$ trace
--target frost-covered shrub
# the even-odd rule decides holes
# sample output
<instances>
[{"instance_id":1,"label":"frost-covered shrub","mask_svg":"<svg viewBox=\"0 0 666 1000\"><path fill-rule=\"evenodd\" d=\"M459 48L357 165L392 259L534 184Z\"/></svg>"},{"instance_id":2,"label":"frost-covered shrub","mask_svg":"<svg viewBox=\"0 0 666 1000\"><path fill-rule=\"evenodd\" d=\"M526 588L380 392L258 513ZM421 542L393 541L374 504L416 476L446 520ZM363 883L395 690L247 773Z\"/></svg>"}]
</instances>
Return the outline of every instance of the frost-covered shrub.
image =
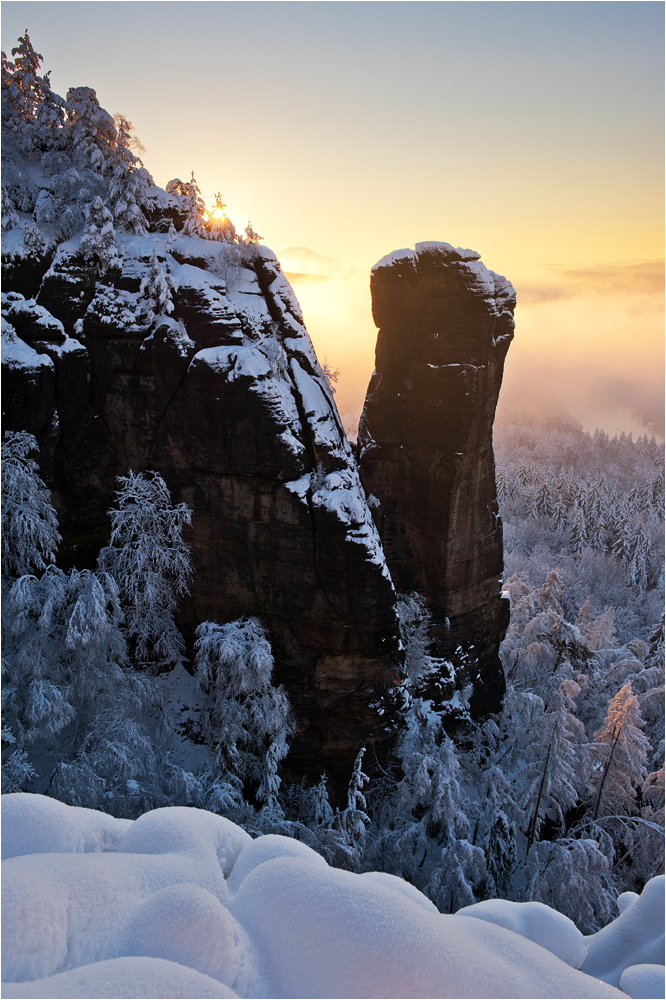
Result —
<instances>
[{"instance_id":1,"label":"frost-covered shrub","mask_svg":"<svg viewBox=\"0 0 666 1000\"><path fill-rule=\"evenodd\" d=\"M287 694L282 686L275 687L271 681L274 662L270 645L263 627L256 618L242 618L224 625L206 621L197 630L195 666L198 682L207 697L204 726L216 749L223 775L232 775L244 782L259 783L257 798L270 808L275 809L280 780L276 769L288 750L287 738L294 727Z\"/></svg>"},{"instance_id":2,"label":"frost-covered shrub","mask_svg":"<svg viewBox=\"0 0 666 1000\"><path fill-rule=\"evenodd\" d=\"M189 549L182 536L184 526L191 523L191 510L184 504L172 505L170 493L162 477L155 471L136 474L131 469L127 477L117 477L121 487L117 493L118 509L111 509L112 529L110 546L100 552L98 566L112 575L117 582L124 611L128 635L134 642L134 653L138 665L149 666L157 670L173 667L184 659L184 641L174 621L178 597L187 592L187 584L192 572Z\"/></svg>"},{"instance_id":3,"label":"frost-covered shrub","mask_svg":"<svg viewBox=\"0 0 666 1000\"><path fill-rule=\"evenodd\" d=\"M56 549L61 539L58 530L57 515L51 503L51 495L39 476L37 463L28 456L39 448L36 439L25 431L5 433L2 449L2 565L3 579L13 579L28 573L44 570L47 565L54 562Z\"/></svg>"}]
</instances>

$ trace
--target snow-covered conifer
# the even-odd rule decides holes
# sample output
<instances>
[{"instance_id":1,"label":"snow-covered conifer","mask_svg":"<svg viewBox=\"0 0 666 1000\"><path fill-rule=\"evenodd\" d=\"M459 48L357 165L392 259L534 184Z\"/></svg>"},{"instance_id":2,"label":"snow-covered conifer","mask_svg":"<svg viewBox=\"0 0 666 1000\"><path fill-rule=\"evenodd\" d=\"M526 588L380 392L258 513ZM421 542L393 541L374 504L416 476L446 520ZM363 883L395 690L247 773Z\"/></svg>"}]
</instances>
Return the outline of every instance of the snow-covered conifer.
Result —
<instances>
[{"instance_id":1,"label":"snow-covered conifer","mask_svg":"<svg viewBox=\"0 0 666 1000\"><path fill-rule=\"evenodd\" d=\"M23 242L27 252L30 256L40 257L44 254L46 247L46 243L36 223L25 221L23 225Z\"/></svg>"},{"instance_id":2,"label":"snow-covered conifer","mask_svg":"<svg viewBox=\"0 0 666 1000\"><path fill-rule=\"evenodd\" d=\"M169 224L169 228L167 233L166 246L166 252L171 253L174 247L177 235L177 232L172 219Z\"/></svg>"},{"instance_id":3,"label":"snow-covered conifer","mask_svg":"<svg viewBox=\"0 0 666 1000\"><path fill-rule=\"evenodd\" d=\"M525 756L528 762L516 780L523 789L520 799L529 821L526 830L528 851L538 835L546 817L561 830L565 827L565 813L576 804L587 785L587 757L584 725L572 714L573 699L581 690L574 681L566 681L549 704L549 708L532 730L530 744L526 749Z\"/></svg>"},{"instance_id":4,"label":"snow-covered conifer","mask_svg":"<svg viewBox=\"0 0 666 1000\"><path fill-rule=\"evenodd\" d=\"M330 804L327 786L327 781L326 774L323 773L315 790L315 796L311 820L315 826L321 826L330 823L334 816L333 810Z\"/></svg>"},{"instance_id":5,"label":"snow-covered conifer","mask_svg":"<svg viewBox=\"0 0 666 1000\"><path fill-rule=\"evenodd\" d=\"M570 538L572 551L575 557L580 557L588 542L584 511L579 502L574 507L570 517Z\"/></svg>"},{"instance_id":6,"label":"snow-covered conifer","mask_svg":"<svg viewBox=\"0 0 666 1000\"><path fill-rule=\"evenodd\" d=\"M195 666L198 683L207 696L203 724L216 748L223 776L232 775L241 780L261 782L263 800L277 794L279 783L277 767L288 751L287 739L294 726L288 699L282 686L275 687L271 681L274 662L269 641L260 622L254 618L243 618L224 625L205 621L196 631Z\"/></svg>"},{"instance_id":7,"label":"snow-covered conifer","mask_svg":"<svg viewBox=\"0 0 666 1000\"><path fill-rule=\"evenodd\" d=\"M7 431L5 435L2 447L2 564L3 578L10 579L45 569L48 564L55 562L55 553L61 539L58 530L57 516L51 502L51 495L39 476L37 463L28 456L37 450L37 440L25 431L15 432Z\"/></svg>"},{"instance_id":8,"label":"snow-covered conifer","mask_svg":"<svg viewBox=\"0 0 666 1000\"><path fill-rule=\"evenodd\" d=\"M170 492L158 472L134 473L131 469L127 477L118 477L120 488L117 493L118 509L109 511L112 521L111 545L100 552L99 565L116 579L124 608L128 634L135 641L135 655L139 662L154 669L168 669L181 662L184 655L184 643L174 619L179 596L188 592L187 586L192 570L188 546L183 539L183 528L191 522L191 510L184 504L172 505Z\"/></svg>"},{"instance_id":9,"label":"snow-covered conifer","mask_svg":"<svg viewBox=\"0 0 666 1000\"><path fill-rule=\"evenodd\" d=\"M80 170L84 168L97 174L106 176L113 168L113 156L117 140L117 133L113 118L108 112L101 108L94 89L86 87L77 87L68 89L65 102L66 116L65 130L69 141L75 152L75 163Z\"/></svg>"},{"instance_id":10,"label":"snow-covered conifer","mask_svg":"<svg viewBox=\"0 0 666 1000\"><path fill-rule=\"evenodd\" d=\"M38 75L43 56L35 52L26 29L25 35L20 36L18 45L12 49L13 62L2 52L2 110L3 124L11 126L18 131L21 145L26 152L36 149L47 149L55 142L64 119L63 100L52 92L48 72L43 76Z\"/></svg>"},{"instance_id":11,"label":"snow-covered conifer","mask_svg":"<svg viewBox=\"0 0 666 1000\"><path fill-rule=\"evenodd\" d=\"M117 137L116 146L113 156L113 171L108 198L108 204L112 212L114 223L119 229L138 234L145 234L147 227L146 220L141 209L145 194L145 179L140 170L141 162L131 149L137 148L137 142L131 135L132 124L123 115L116 115Z\"/></svg>"},{"instance_id":12,"label":"snow-covered conifer","mask_svg":"<svg viewBox=\"0 0 666 1000\"><path fill-rule=\"evenodd\" d=\"M100 274L104 272L109 264L117 255L117 250L115 246L115 234L111 212L104 206L101 197L97 196L85 206L85 216L86 222L81 239L80 246L85 255L94 265Z\"/></svg>"},{"instance_id":13,"label":"snow-covered conifer","mask_svg":"<svg viewBox=\"0 0 666 1000\"><path fill-rule=\"evenodd\" d=\"M635 808L637 797L637 789L641 787L646 777L649 747L649 743L642 731L644 725L637 696L633 692L631 682L627 681L616 695L611 699L603 725L594 735L593 753L597 764L597 779L595 783L595 794L594 817L614 812L631 813Z\"/></svg>"},{"instance_id":14,"label":"snow-covered conifer","mask_svg":"<svg viewBox=\"0 0 666 1000\"><path fill-rule=\"evenodd\" d=\"M647 665L663 666L664 662L664 655L665 643L664 639L665 633L665 615L662 611L662 616L649 635L649 647L648 656L646 662Z\"/></svg>"},{"instance_id":15,"label":"snow-covered conifer","mask_svg":"<svg viewBox=\"0 0 666 1000\"><path fill-rule=\"evenodd\" d=\"M360 852L362 851L366 833L366 828L370 821L366 812L367 802L362 790L369 780L368 776L362 771L362 762L366 747L362 747L357 756L348 787L347 798L347 806L338 817L338 823L348 840L350 846Z\"/></svg>"},{"instance_id":16,"label":"snow-covered conifer","mask_svg":"<svg viewBox=\"0 0 666 1000\"><path fill-rule=\"evenodd\" d=\"M150 269L147 275L141 281L139 296L151 317L172 313L174 308L172 297L175 286L172 278L164 264L158 259L156 251L153 250L150 263Z\"/></svg>"},{"instance_id":17,"label":"snow-covered conifer","mask_svg":"<svg viewBox=\"0 0 666 1000\"><path fill-rule=\"evenodd\" d=\"M2 227L3 232L12 230L20 227L20 220L13 203L5 186L2 184L1 195Z\"/></svg>"},{"instance_id":18,"label":"snow-covered conifer","mask_svg":"<svg viewBox=\"0 0 666 1000\"><path fill-rule=\"evenodd\" d=\"M187 216L182 231L184 235L206 237L205 220L206 207L193 172L192 171L191 182L184 183L177 179L169 182L166 189L168 193L186 196L188 200L187 205Z\"/></svg>"},{"instance_id":19,"label":"snow-covered conifer","mask_svg":"<svg viewBox=\"0 0 666 1000\"><path fill-rule=\"evenodd\" d=\"M100 705L100 698L111 696L114 702L128 694L123 666L126 662L126 647L120 628L121 615L115 582L107 575L74 570L67 574L50 565L40 578L25 574L13 584L3 604L6 619L4 664L7 674L3 692L5 716L22 742L50 744L75 719L83 732Z\"/></svg>"},{"instance_id":20,"label":"snow-covered conifer","mask_svg":"<svg viewBox=\"0 0 666 1000\"><path fill-rule=\"evenodd\" d=\"M236 232L235 227L226 214L226 206L222 199L221 192L217 192L215 198L215 204L211 210L200 234L209 239L231 243L237 242ZM193 174L192 183L196 186Z\"/></svg>"},{"instance_id":21,"label":"snow-covered conifer","mask_svg":"<svg viewBox=\"0 0 666 1000\"><path fill-rule=\"evenodd\" d=\"M255 232L250 221L248 221L248 225L245 229L245 239L247 244L256 244L264 240L264 238Z\"/></svg>"},{"instance_id":22,"label":"snow-covered conifer","mask_svg":"<svg viewBox=\"0 0 666 1000\"><path fill-rule=\"evenodd\" d=\"M650 539L644 521L640 519L634 540L629 571L629 577L631 584L641 592L646 591L648 579L648 568L650 556Z\"/></svg>"}]
</instances>

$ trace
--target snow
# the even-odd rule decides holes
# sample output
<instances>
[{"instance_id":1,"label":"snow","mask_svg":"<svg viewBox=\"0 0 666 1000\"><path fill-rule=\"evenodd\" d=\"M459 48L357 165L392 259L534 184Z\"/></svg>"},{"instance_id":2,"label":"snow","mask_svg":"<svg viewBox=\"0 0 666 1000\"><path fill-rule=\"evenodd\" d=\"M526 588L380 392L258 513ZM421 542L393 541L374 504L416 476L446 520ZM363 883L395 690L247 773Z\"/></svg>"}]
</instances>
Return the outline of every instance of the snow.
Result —
<instances>
[{"instance_id":1,"label":"snow","mask_svg":"<svg viewBox=\"0 0 666 1000\"><path fill-rule=\"evenodd\" d=\"M44 796L26 794L2 796L2 859L47 852L70 853L111 851L116 850L125 833L132 824L131 820L119 819L94 810L79 808L75 810L57 800Z\"/></svg>"},{"instance_id":2,"label":"snow","mask_svg":"<svg viewBox=\"0 0 666 1000\"><path fill-rule=\"evenodd\" d=\"M203 997L212 1000L237 997L236 993L215 979L173 961L143 957L124 957L103 961L38 980L24 983L3 983L3 996L9 1000L13 998L31 1000L46 998L73 1000L92 998L106 998L118 1000L146 997L167 997L176 1000L198 1000Z\"/></svg>"},{"instance_id":3,"label":"snow","mask_svg":"<svg viewBox=\"0 0 666 1000\"><path fill-rule=\"evenodd\" d=\"M587 953L584 936L569 918L540 902L516 902L498 899L490 899L459 909L458 915L473 917L507 928L544 947L570 966L577 969L582 965Z\"/></svg>"},{"instance_id":4,"label":"snow","mask_svg":"<svg viewBox=\"0 0 666 1000\"><path fill-rule=\"evenodd\" d=\"M624 970L631 966L647 964L664 964L664 900L665 876L661 875L648 881L641 895L624 907L618 918L595 934L588 937L588 953L581 969L592 976L602 977L613 985L619 985Z\"/></svg>"},{"instance_id":5,"label":"snow","mask_svg":"<svg viewBox=\"0 0 666 1000\"><path fill-rule=\"evenodd\" d=\"M620 988L632 998L647 1000L654 1000L665 995L666 991L665 970L663 965L645 963L631 966L623 971L620 981Z\"/></svg>"},{"instance_id":6,"label":"snow","mask_svg":"<svg viewBox=\"0 0 666 1000\"><path fill-rule=\"evenodd\" d=\"M663 929L663 878L653 879L612 924L585 939L569 920L542 904L492 900L443 916L418 890L394 876L376 872L359 875L333 868L303 843L280 836L251 837L232 822L203 810L174 807L157 809L130 822L25 793L3 796L3 996L28 998L360 997L655 997L663 995L663 950L658 954L657 916ZM590 952L581 972L574 968L587 946ZM623 993L604 980L622 978Z\"/></svg>"},{"instance_id":7,"label":"snow","mask_svg":"<svg viewBox=\"0 0 666 1000\"><path fill-rule=\"evenodd\" d=\"M237 346L222 346L207 348L200 351L193 358L191 364L198 362L204 363L217 372L226 373L227 381L232 382L241 377L260 379L268 377L271 372L271 365L267 358L257 349L251 346Z\"/></svg>"},{"instance_id":8,"label":"snow","mask_svg":"<svg viewBox=\"0 0 666 1000\"><path fill-rule=\"evenodd\" d=\"M408 261L415 262L417 255L414 250L407 248L395 250L381 258L371 269L371 273L383 267L390 267L399 262Z\"/></svg>"},{"instance_id":9,"label":"snow","mask_svg":"<svg viewBox=\"0 0 666 1000\"><path fill-rule=\"evenodd\" d=\"M313 507L321 507L334 514L340 523L347 526L346 540L359 545L365 549L365 560L379 567L383 576L391 582L391 578L379 536L356 469L350 465L342 469L326 474L317 470L298 479L285 483L286 488L299 497L302 502L308 503L308 495Z\"/></svg>"},{"instance_id":10,"label":"snow","mask_svg":"<svg viewBox=\"0 0 666 1000\"><path fill-rule=\"evenodd\" d=\"M18 338L10 325L3 319L2 324L2 363L11 367L32 370L42 367L53 367L53 360L45 354L39 354L30 346Z\"/></svg>"}]
</instances>

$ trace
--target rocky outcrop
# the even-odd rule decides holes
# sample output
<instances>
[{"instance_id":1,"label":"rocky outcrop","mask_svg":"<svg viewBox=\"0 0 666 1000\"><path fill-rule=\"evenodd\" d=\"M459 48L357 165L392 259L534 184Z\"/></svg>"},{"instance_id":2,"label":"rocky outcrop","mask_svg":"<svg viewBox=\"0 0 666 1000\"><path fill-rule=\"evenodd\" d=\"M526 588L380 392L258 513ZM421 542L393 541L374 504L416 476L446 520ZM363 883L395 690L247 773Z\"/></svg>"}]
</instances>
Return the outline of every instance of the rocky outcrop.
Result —
<instances>
[{"instance_id":1,"label":"rocky outcrop","mask_svg":"<svg viewBox=\"0 0 666 1000\"><path fill-rule=\"evenodd\" d=\"M509 602L501 598L502 528L497 506L492 439L492 427L506 353L513 336L515 295L510 282L488 270L473 251L456 249L445 243L420 243L415 250L398 250L379 261L372 271L371 284L373 317L379 329L376 352L376 368L369 386L359 432L359 459L363 486L380 502L374 513L396 590L423 594L433 616L433 655L452 663L456 673L438 678L445 698L472 682L472 713L478 715L498 709L505 685L497 651L509 621Z\"/></svg>"},{"instance_id":2,"label":"rocky outcrop","mask_svg":"<svg viewBox=\"0 0 666 1000\"><path fill-rule=\"evenodd\" d=\"M323 770L339 789L347 784L353 759L362 744L385 744L389 731L381 701L397 680L399 657L393 586L348 442L292 292L273 253L257 245L235 245L181 235L167 243L166 233L116 234L117 255L102 275L91 271L76 237L58 247L44 274L35 300L13 291L3 296L3 317L7 325L3 371L10 389L3 394L5 428L27 429L40 440L42 468L59 510L65 562L91 566L109 534L108 508L113 505L116 475L157 468L177 502L186 502L193 511L190 541L196 572L180 618L188 637L202 620L225 622L243 615L257 615L269 631L276 662L276 680L286 685L298 725L285 770L287 778L318 780ZM157 264L170 283L174 312L155 315L140 284ZM20 253L11 264L20 272Z\"/></svg>"}]
</instances>

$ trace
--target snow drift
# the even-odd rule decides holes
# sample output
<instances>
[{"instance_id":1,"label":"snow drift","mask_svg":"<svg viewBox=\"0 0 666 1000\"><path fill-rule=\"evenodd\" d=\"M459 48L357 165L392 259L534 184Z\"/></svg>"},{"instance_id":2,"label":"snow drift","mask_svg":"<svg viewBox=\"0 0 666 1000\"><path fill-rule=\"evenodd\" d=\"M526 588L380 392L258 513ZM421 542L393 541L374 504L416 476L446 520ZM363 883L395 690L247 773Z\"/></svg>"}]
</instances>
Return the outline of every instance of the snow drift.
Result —
<instances>
[{"instance_id":1,"label":"snow drift","mask_svg":"<svg viewBox=\"0 0 666 1000\"><path fill-rule=\"evenodd\" d=\"M581 997L659 996L663 990L663 877L651 880L640 897L629 900L620 917L598 934L585 938L566 917L541 904L493 902L470 907L452 916L439 914L430 901L400 879L378 873L358 875L332 868L306 845L276 835L254 839L230 821L202 810L172 807L152 811L131 822L26 793L3 796L3 997L188 997Z\"/></svg>"}]
</instances>

